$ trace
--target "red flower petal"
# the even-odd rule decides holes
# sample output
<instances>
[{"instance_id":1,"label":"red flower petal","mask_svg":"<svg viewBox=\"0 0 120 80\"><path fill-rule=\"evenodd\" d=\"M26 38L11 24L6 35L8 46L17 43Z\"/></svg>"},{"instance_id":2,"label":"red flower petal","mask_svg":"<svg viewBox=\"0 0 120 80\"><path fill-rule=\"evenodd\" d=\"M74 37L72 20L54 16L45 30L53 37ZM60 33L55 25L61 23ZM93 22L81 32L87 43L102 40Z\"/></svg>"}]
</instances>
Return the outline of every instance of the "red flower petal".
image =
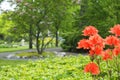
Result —
<instances>
[{"instance_id":1,"label":"red flower petal","mask_svg":"<svg viewBox=\"0 0 120 80\"><path fill-rule=\"evenodd\" d=\"M99 45L100 47L104 47L104 40L101 38L103 37L101 37L97 34L89 37L89 42L94 46Z\"/></svg>"},{"instance_id":2,"label":"red flower petal","mask_svg":"<svg viewBox=\"0 0 120 80\"><path fill-rule=\"evenodd\" d=\"M108 49L108 50L103 51L102 54L102 59L105 60L112 59L112 58L111 54L110 56L111 50Z\"/></svg>"},{"instance_id":3,"label":"red flower petal","mask_svg":"<svg viewBox=\"0 0 120 80\"><path fill-rule=\"evenodd\" d=\"M111 27L110 32L116 35L116 36L120 36L120 24L115 25L112 29Z\"/></svg>"},{"instance_id":4,"label":"red flower petal","mask_svg":"<svg viewBox=\"0 0 120 80\"><path fill-rule=\"evenodd\" d=\"M78 48L77 46L78 50L80 48L89 49L90 47L90 45L89 40L85 39L83 39L78 42Z\"/></svg>"},{"instance_id":5,"label":"red flower petal","mask_svg":"<svg viewBox=\"0 0 120 80\"><path fill-rule=\"evenodd\" d=\"M113 51L113 56L118 56L120 53L120 48L118 47L116 48L114 48Z\"/></svg>"},{"instance_id":6,"label":"red flower petal","mask_svg":"<svg viewBox=\"0 0 120 80\"><path fill-rule=\"evenodd\" d=\"M93 26L88 26L82 31L84 36L90 36L98 33L98 30Z\"/></svg>"},{"instance_id":7,"label":"red flower petal","mask_svg":"<svg viewBox=\"0 0 120 80\"><path fill-rule=\"evenodd\" d=\"M110 46L114 45L114 46L118 45L120 41L119 40L116 36L109 35L111 36L106 37L105 42L107 45L112 45Z\"/></svg>"},{"instance_id":8,"label":"red flower petal","mask_svg":"<svg viewBox=\"0 0 120 80\"><path fill-rule=\"evenodd\" d=\"M89 72L93 75L98 75L100 72L98 65L95 63L91 62L87 64L84 69L84 72L87 72L85 73Z\"/></svg>"}]
</instances>

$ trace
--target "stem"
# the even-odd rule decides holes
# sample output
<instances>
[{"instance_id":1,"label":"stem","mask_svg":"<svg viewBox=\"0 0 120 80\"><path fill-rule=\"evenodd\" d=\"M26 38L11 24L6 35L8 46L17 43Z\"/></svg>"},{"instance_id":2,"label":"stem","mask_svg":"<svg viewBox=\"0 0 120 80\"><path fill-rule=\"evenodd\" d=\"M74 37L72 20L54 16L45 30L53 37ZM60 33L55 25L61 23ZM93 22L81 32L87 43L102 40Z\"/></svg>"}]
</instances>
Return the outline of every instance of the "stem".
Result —
<instances>
[{"instance_id":1,"label":"stem","mask_svg":"<svg viewBox=\"0 0 120 80\"><path fill-rule=\"evenodd\" d=\"M117 57L115 58L116 62L117 74L119 78L119 67L118 58Z\"/></svg>"},{"instance_id":2,"label":"stem","mask_svg":"<svg viewBox=\"0 0 120 80\"><path fill-rule=\"evenodd\" d=\"M96 60L98 61L96 61L99 67L100 72L101 72L100 63L100 59L100 58Z\"/></svg>"},{"instance_id":3,"label":"stem","mask_svg":"<svg viewBox=\"0 0 120 80\"><path fill-rule=\"evenodd\" d=\"M95 80L95 75L92 75L92 80Z\"/></svg>"},{"instance_id":4,"label":"stem","mask_svg":"<svg viewBox=\"0 0 120 80\"><path fill-rule=\"evenodd\" d=\"M90 60L93 62L95 58L94 59L95 56L93 54L91 57L90 55Z\"/></svg>"},{"instance_id":5,"label":"stem","mask_svg":"<svg viewBox=\"0 0 120 80\"><path fill-rule=\"evenodd\" d=\"M111 70L109 69L110 67L109 68L109 63L110 62L106 61L108 69L108 74L109 80L113 79L111 77Z\"/></svg>"},{"instance_id":6,"label":"stem","mask_svg":"<svg viewBox=\"0 0 120 80\"><path fill-rule=\"evenodd\" d=\"M100 62L100 58L96 59L96 61L98 65L100 72L101 72ZM96 75L97 79L98 80L99 80L101 79L97 76Z\"/></svg>"}]
</instances>

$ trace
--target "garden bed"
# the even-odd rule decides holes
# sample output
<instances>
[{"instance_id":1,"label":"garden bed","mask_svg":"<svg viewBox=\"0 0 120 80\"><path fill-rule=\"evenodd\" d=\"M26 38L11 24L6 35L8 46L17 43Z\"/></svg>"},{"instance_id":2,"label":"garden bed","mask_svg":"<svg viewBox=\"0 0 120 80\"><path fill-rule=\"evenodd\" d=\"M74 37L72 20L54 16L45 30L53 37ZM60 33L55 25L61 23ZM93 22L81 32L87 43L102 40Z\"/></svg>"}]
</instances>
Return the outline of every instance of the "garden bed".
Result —
<instances>
[{"instance_id":1,"label":"garden bed","mask_svg":"<svg viewBox=\"0 0 120 80\"><path fill-rule=\"evenodd\" d=\"M10 79L15 80L92 80L91 74L89 73L84 73L84 68L87 62L88 63L90 60L88 56L79 55L77 56L73 56L57 57L51 57L39 60L31 61L29 61L25 64L19 64L14 67L12 66L2 66L0 67L0 71L1 75L0 76L0 80L12 80ZM101 73L102 74L98 75L100 80L109 80L107 74L107 72L108 70L105 62L103 62L99 65L101 65ZM114 80L118 80L117 76L116 78L116 73L112 73L112 79ZM113 67L114 70L114 67L112 65L110 66ZM113 64L112 62L111 64Z\"/></svg>"}]
</instances>

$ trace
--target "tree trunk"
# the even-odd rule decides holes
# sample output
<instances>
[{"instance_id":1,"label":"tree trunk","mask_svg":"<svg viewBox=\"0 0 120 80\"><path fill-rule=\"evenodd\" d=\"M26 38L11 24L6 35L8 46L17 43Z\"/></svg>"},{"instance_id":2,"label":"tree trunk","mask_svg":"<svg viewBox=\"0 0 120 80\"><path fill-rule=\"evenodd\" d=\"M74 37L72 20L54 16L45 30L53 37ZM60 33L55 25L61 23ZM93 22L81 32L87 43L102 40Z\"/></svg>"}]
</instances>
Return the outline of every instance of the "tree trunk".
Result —
<instances>
[{"instance_id":1,"label":"tree trunk","mask_svg":"<svg viewBox=\"0 0 120 80\"><path fill-rule=\"evenodd\" d=\"M55 35L56 33L56 47L58 47L59 41L58 43L59 34L58 36L58 31L57 29Z\"/></svg>"},{"instance_id":2,"label":"tree trunk","mask_svg":"<svg viewBox=\"0 0 120 80\"><path fill-rule=\"evenodd\" d=\"M41 52L39 48L40 47L39 44L40 44L39 39L39 31L36 36L36 45L37 53L40 54L41 54Z\"/></svg>"},{"instance_id":3,"label":"tree trunk","mask_svg":"<svg viewBox=\"0 0 120 80\"><path fill-rule=\"evenodd\" d=\"M29 49L32 49L33 48L32 43L32 26L30 26L29 35Z\"/></svg>"},{"instance_id":4,"label":"tree trunk","mask_svg":"<svg viewBox=\"0 0 120 80\"><path fill-rule=\"evenodd\" d=\"M41 51L39 49L39 41L40 40L36 39L36 45L37 53L40 54L41 54Z\"/></svg>"}]
</instances>

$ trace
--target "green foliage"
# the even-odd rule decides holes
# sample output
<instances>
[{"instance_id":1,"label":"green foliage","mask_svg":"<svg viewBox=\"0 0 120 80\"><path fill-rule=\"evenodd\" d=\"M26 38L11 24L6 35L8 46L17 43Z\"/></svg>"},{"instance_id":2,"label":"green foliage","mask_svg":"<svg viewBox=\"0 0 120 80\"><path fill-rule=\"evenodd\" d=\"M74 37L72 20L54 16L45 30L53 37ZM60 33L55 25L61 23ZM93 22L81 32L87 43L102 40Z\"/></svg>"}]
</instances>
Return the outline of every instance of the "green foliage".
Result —
<instances>
[{"instance_id":1,"label":"green foliage","mask_svg":"<svg viewBox=\"0 0 120 80\"><path fill-rule=\"evenodd\" d=\"M0 31L1 29L0 34L5 37L3 37L4 39L4 40L8 38L9 36L13 36L15 35L11 34L11 30L9 29L12 29L13 31L14 23L11 21L4 18L8 16L5 14L1 14L0 17ZM12 38L11 37L11 39L12 39ZM13 37L13 39L14 39L14 38Z\"/></svg>"},{"instance_id":2,"label":"green foliage","mask_svg":"<svg viewBox=\"0 0 120 80\"><path fill-rule=\"evenodd\" d=\"M3 44L4 42L4 40L0 40L0 44Z\"/></svg>"},{"instance_id":3,"label":"green foliage","mask_svg":"<svg viewBox=\"0 0 120 80\"><path fill-rule=\"evenodd\" d=\"M70 35L69 35L66 37L65 38L66 42L63 43L63 49L64 47L68 48L67 50L71 49L69 50L74 49L75 51L76 47L75 49L76 46L73 47L74 43L75 44L79 41L76 39L81 39L80 37L82 36L77 36L78 35L81 35L81 33L84 27L87 26L91 25L96 27L99 31L99 34L104 38L110 34L108 31L109 31L111 27L112 27L116 24L119 24L120 22L120 17L119 19L120 13L119 15L120 4L118 4L119 0L105 0L107 1L101 0L81 0L80 7L81 8L76 10L76 14L74 19L75 19L72 26L73 26L72 29L75 29L77 32L79 29L80 33L78 34L74 33L74 32ZM69 30L65 33L69 32L73 32L71 31L69 31ZM76 36L75 37L71 37L74 36ZM76 29L77 27L77 31ZM72 43L73 45L71 45Z\"/></svg>"},{"instance_id":4,"label":"green foliage","mask_svg":"<svg viewBox=\"0 0 120 80\"><path fill-rule=\"evenodd\" d=\"M13 46L9 44L0 44L0 48L12 48Z\"/></svg>"},{"instance_id":5,"label":"green foliage","mask_svg":"<svg viewBox=\"0 0 120 80\"><path fill-rule=\"evenodd\" d=\"M0 0L0 4L2 1L4 0Z\"/></svg>"},{"instance_id":6,"label":"green foliage","mask_svg":"<svg viewBox=\"0 0 120 80\"><path fill-rule=\"evenodd\" d=\"M16 67L6 66L1 66L0 73L1 73L0 78L2 80L7 80L11 79L18 80L92 80L92 77L91 79L90 74L84 74L83 69L83 67L89 60L87 56L85 57L84 55L84 57L80 55L77 57L73 56L56 58L47 58L43 60L33 61L30 62L26 64L17 65Z\"/></svg>"},{"instance_id":7,"label":"green foliage","mask_svg":"<svg viewBox=\"0 0 120 80\"><path fill-rule=\"evenodd\" d=\"M77 48L77 43L74 42L78 42L81 38L82 40L83 36L80 36L80 32L79 31L75 32L77 31L73 32L71 32L64 34L63 38L65 39L63 43L61 44L62 48L66 51L77 51L76 46Z\"/></svg>"},{"instance_id":8,"label":"green foliage","mask_svg":"<svg viewBox=\"0 0 120 80\"><path fill-rule=\"evenodd\" d=\"M11 18L12 17L8 17L11 16L12 11L11 13L10 11L7 15L7 13L2 13L0 16L0 30L1 30L0 34L2 37L0 39L4 40L11 43L13 41L18 41L22 39L20 38L26 38L26 37L29 38L25 35L28 35L23 33L25 33L25 28L23 31L23 27L20 28L15 27L18 26L18 24L14 22ZM22 30L20 29L22 28ZM21 26L22 26L23 25L21 25ZM19 26L20 26L20 25L19 25ZM23 37L23 36L24 36L24 37Z\"/></svg>"},{"instance_id":9,"label":"green foliage","mask_svg":"<svg viewBox=\"0 0 120 80\"><path fill-rule=\"evenodd\" d=\"M71 56L61 57L57 57L47 58L35 61L28 61L30 62L23 61L8 61L8 62L5 60L0 60L1 61L0 64L1 62L0 73L1 73L0 78L2 80L11 80L9 79L18 80L92 80L92 78L90 74L91 73L84 73L83 68L84 70L84 67L90 60L88 56L85 56L80 55L76 56ZM106 66L106 62L104 61L103 60L100 64L101 72L101 74L95 77L99 77L99 80L109 80L108 75L107 77L107 72L109 68ZM116 66L114 62L115 61L109 61L109 67L111 67L113 71L115 71L114 65L115 66ZM117 72L112 72L112 80L117 80L119 79L115 76L118 75L115 73ZM16 62L19 64L14 67L12 66L14 66ZM6 64L2 62L6 62L8 64ZM8 65L6 66L1 66L3 65ZM24 64L25 62L27 64ZM22 62L23 64L21 64Z\"/></svg>"},{"instance_id":10,"label":"green foliage","mask_svg":"<svg viewBox=\"0 0 120 80\"><path fill-rule=\"evenodd\" d=\"M64 40L62 44L61 45L62 48L66 51L76 51L76 45L78 44L74 43L80 39L80 33L81 33L78 27L74 26L77 24L75 22L77 21L76 17L77 18L79 13L78 12L79 8L80 10L80 6L76 4L75 5L68 9L68 13L69 13L66 17L64 21L62 23L63 25L61 31L62 32L61 36L62 36ZM79 39L78 37L79 35Z\"/></svg>"},{"instance_id":11,"label":"green foliage","mask_svg":"<svg viewBox=\"0 0 120 80\"><path fill-rule=\"evenodd\" d=\"M16 65L25 64L29 61L21 60L8 60L0 59L0 66L6 66L16 67ZM1 71L1 67L0 68Z\"/></svg>"},{"instance_id":12,"label":"green foliage","mask_svg":"<svg viewBox=\"0 0 120 80\"><path fill-rule=\"evenodd\" d=\"M52 37L46 37L46 38L44 38L44 44L50 43L48 45L46 45L46 48L51 48L51 47L55 47L55 38L52 38ZM42 44L42 38L39 39L39 43ZM50 40L51 40L51 41ZM50 41L50 42L49 42Z\"/></svg>"},{"instance_id":13,"label":"green foliage","mask_svg":"<svg viewBox=\"0 0 120 80\"><path fill-rule=\"evenodd\" d=\"M119 1L117 0L105 0L107 1L102 0L98 1L94 0L84 0L88 2L86 4L83 0L82 3L84 4L81 4L81 8L80 13L81 14L79 20L81 22L76 23L81 27L91 25L95 26L99 31L99 34L103 37L105 37L109 35L110 34L106 31L109 31L110 27L114 26L114 25L119 23L119 18L116 18L120 15L118 14L117 16L118 11L119 12L120 4L116 3ZM82 14L83 12L84 9L84 14ZM116 6L117 4L117 8Z\"/></svg>"}]
</instances>

